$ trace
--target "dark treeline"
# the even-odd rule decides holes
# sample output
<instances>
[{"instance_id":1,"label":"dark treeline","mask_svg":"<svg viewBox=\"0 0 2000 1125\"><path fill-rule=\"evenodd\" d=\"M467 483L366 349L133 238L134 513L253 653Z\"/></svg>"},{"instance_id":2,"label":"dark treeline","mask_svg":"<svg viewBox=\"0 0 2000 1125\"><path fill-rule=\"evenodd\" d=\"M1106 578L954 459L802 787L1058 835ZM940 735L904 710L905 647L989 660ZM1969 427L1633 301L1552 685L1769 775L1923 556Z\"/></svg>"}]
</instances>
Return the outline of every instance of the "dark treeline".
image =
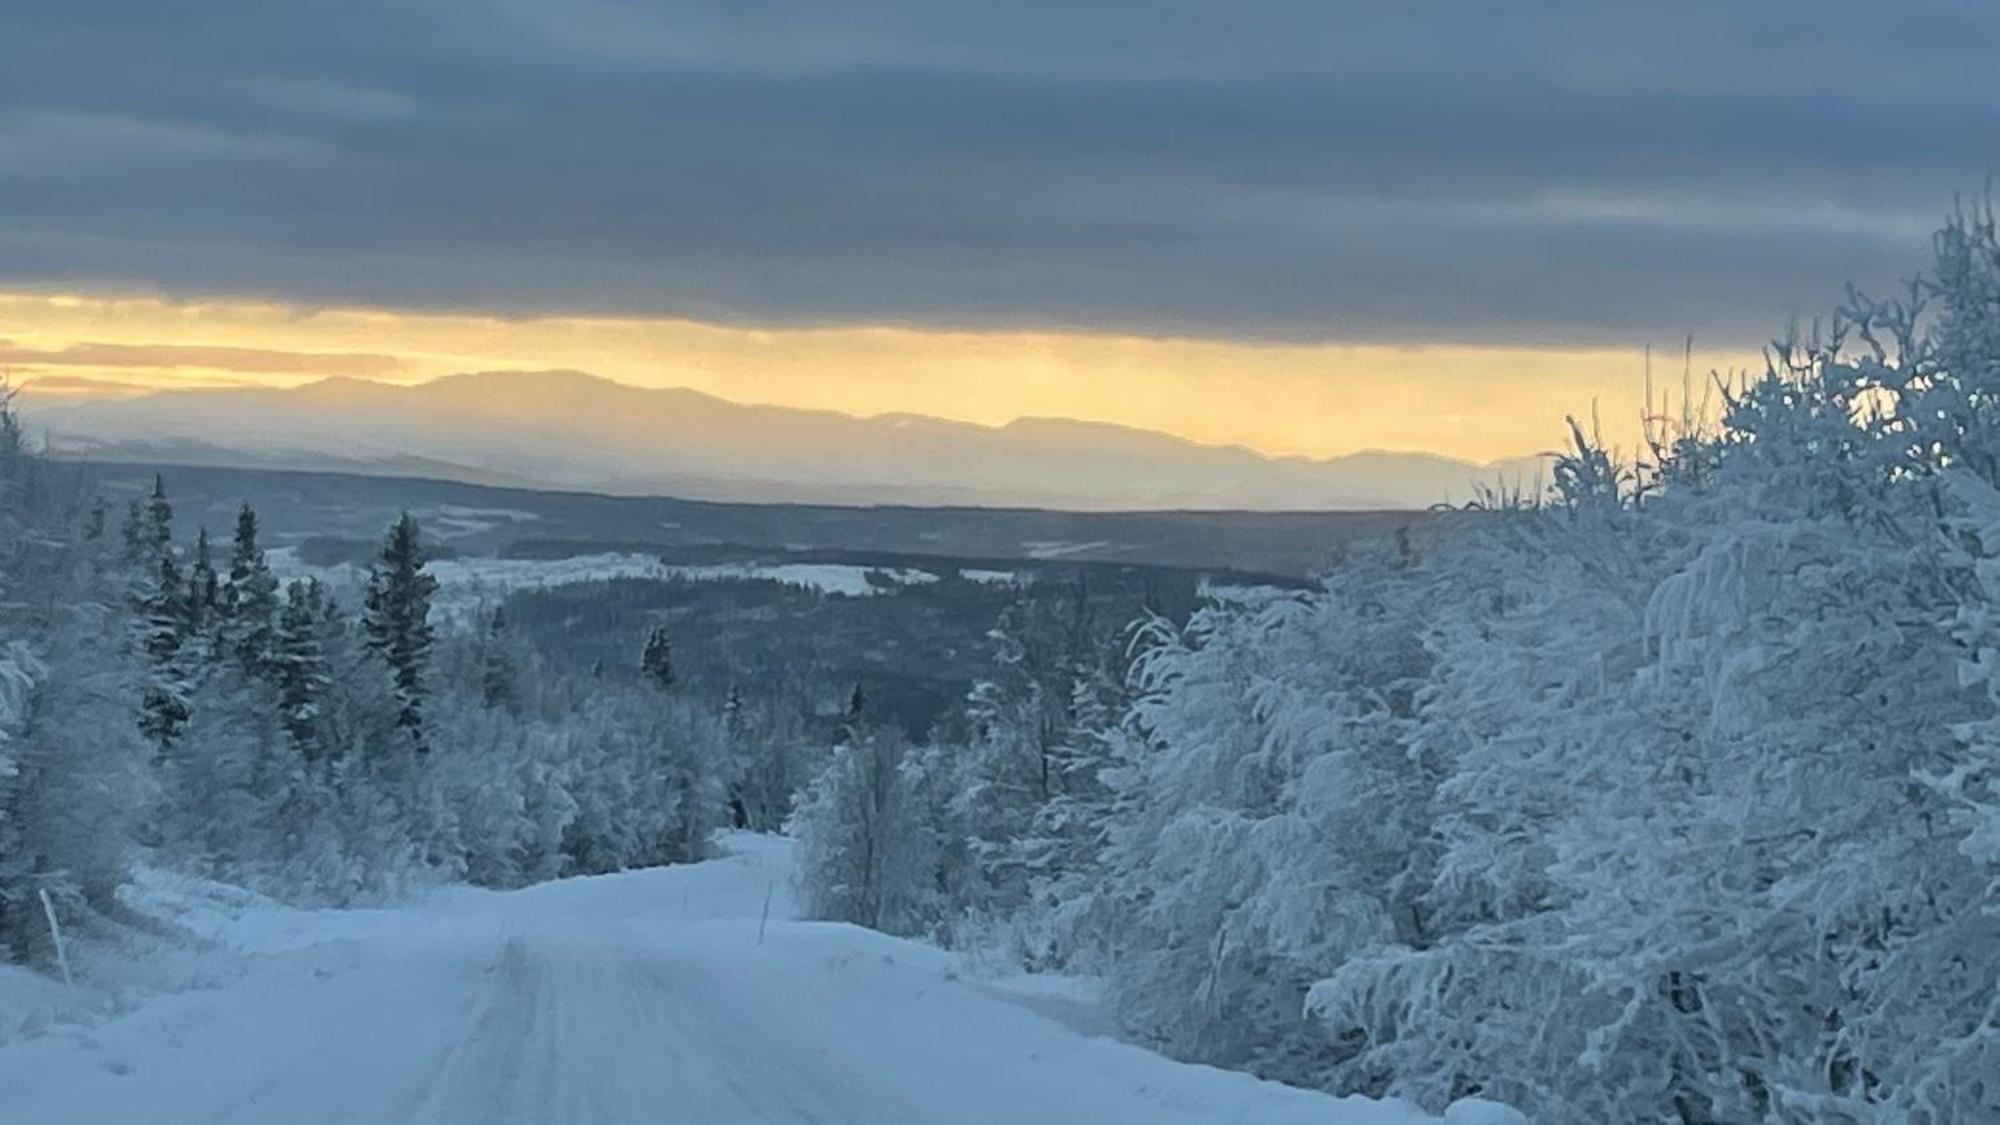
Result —
<instances>
[{"instance_id":1,"label":"dark treeline","mask_svg":"<svg viewBox=\"0 0 2000 1125\"><path fill-rule=\"evenodd\" d=\"M1200 596L1194 572L1101 563L1072 565L1038 562L974 579L934 561L918 580L895 577L912 573L873 568L863 570L874 588L866 597L837 594L765 577L613 578L517 589L504 602L510 621L544 658L581 669L601 665L608 676L630 675L631 657L656 623L670 628L685 691L718 698L734 685L753 698L801 710L822 744L838 733L841 706L854 683L865 684L871 723L897 727L912 740L923 740L935 726L956 722L971 686L989 677L997 653L992 627L1017 599L1085 598L1096 621L1125 624L1152 607L1183 621Z\"/></svg>"}]
</instances>

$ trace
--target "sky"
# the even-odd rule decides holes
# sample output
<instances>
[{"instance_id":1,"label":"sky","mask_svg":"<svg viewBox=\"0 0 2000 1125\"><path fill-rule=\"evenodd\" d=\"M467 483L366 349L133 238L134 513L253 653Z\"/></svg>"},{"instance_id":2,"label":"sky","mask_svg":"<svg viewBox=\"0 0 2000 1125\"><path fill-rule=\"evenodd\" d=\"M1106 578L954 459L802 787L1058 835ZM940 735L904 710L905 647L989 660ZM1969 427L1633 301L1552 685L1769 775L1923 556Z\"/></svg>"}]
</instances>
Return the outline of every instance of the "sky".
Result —
<instances>
[{"instance_id":1,"label":"sky","mask_svg":"<svg viewBox=\"0 0 2000 1125\"><path fill-rule=\"evenodd\" d=\"M1982 190L2000 122L2000 15L1982 3L1481 4L1094 0L627 3L620 0L67 1L0 12L10 63L0 70L0 366L76 394L131 384L291 383L337 373L404 382L462 369L576 367L636 383L691 386L748 401L996 421L1032 414L1116 421L1289 454L1411 447L1487 460L1553 446L1565 411L1599 411L1620 437L1636 418L1646 344L1677 377L1683 339L1694 336L1698 368L1742 366L1791 319L1829 310L1849 280L1879 290L1913 271L1955 193Z\"/></svg>"}]
</instances>

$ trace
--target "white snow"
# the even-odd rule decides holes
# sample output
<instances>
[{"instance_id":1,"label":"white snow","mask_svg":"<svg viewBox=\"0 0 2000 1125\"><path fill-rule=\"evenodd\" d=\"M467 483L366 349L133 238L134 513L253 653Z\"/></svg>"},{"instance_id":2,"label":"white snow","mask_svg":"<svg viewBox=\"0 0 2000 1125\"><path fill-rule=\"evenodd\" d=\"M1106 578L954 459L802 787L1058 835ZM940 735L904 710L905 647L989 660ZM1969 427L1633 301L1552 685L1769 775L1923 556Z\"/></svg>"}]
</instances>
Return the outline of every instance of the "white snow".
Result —
<instances>
[{"instance_id":1,"label":"white snow","mask_svg":"<svg viewBox=\"0 0 2000 1125\"><path fill-rule=\"evenodd\" d=\"M823 592L851 596L865 596L879 592L881 588L870 582L869 575L873 573L897 585L921 585L937 582L937 575L913 568L873 568L843 564L800 563L767 565L745 564L723 564L695 567L684 566L668 568L680 576L694 580L721 578L765 579L815 589Z\"/></svg>"},{"instance_id":2,"label":"white snow","mask_svg":"<svg viewBox=\"0 0 2000 1125\"><path fill-rule=\"evenodd\" d=\"M446 614L487 604L517 589L536 589L622 578L661 579L679 578L687 581L752 580L772 581L843 596L869 596L884 589L870 579L871 574L897 585L921 585L938 581L938 575L916 568L877 568L837 563L732 563L697 565L671 565L652 555L629 552L609 552L555 559L468 557L432 560L428 570L441 583L436 605ZM356 597L366 584L366 568L352 564L317 566L301 562L295 548L285 547L268 551L269 566L281 580L315 577L343 597Z\"/></svg>"},{"instance_id":3,"label":"white snow","mask_svg":"<svg viewBox=\"0 0 2000 1125\"><path fill-rule=\"evenodd\" d=\"M84 1008L93 997L79 989L67 987L56 979L38 974L17 966L0 964L0 1047L21 1036L37 1032L56 1020L73 1015Z\"/></svg>"},{"instance_id":4,"label":"white snow","mask_svg":"<svg viewBox=\"0 0 2000 1125\"><path fill-rule=\"evenodd\" d=\"M1111 545L1108 541L1073 542L1053 540L1051 541L1027 541L1022 544L1031 558L1045 560L1056 559L1071 555L1105 548Z\"/></svg>"},{"instance_id":5,"label":"white snow","mask_svg":"<svg viewBox=\"0 0 2000 1125\"><path fill-rule=\"evenodd\" d=\"M1296 598L1299 591L1261 584L1246 584L1220 583L1204 580L1199 587L1200 595L1212 601L1253 609L1284 598Z\"/></svg>"},{"instance_id":6,"label":"white snow","mask_svg":"<svg viewBox=\"0 0 2000 1125\"><path fill-rule=\"evenodd\" d=\"M1444 1125L1529 1125L1528 1120L1523 1114L1509 1106L1479 1098L1464 1098L1449 1106L1443 1118Z\"/></svg>"},{"instance_id":7,"label":"white snow","mask_svg":"<svg viewBox=\"0 0 2000 1125\"><path fill-rule=\"evenodd\" d=\"M171 881L139 888L151 909L182 909L182 923L238 950L242 970L218 987L176 993L90 1027L71 1027L0 1047L0 1121L103 1125L202 1123L465 1123L866 1123L870 1125L1194 1125L1433 1125L1438 1120L1403 1104L1336 1098L1167 1059L1038 1012L1058 995L1069 1008L1090 1003L1087 990L962 980L951 954L846 925L789 921L789 851L784 840L733 836L728 857L704 864L563 881L514 892L443 890L397 910L299 911L245 895L232 902L205 893L178 904ZM759 919L768 894L776 902L761 940Z\"/></svg>"},{"instance_id":8,"label":"white snow","mask_svg":"<svg viewBox=\"0 0 2000 1125\"><path fill-rule=\"evenodd\" d=\"M411 512L420 520L426 533L436 538L448 540L483 533L505 524L538 521L541 517L534 513L506 508L483 508L444 504L420 506Z\"/></svg>"}]
</instances>

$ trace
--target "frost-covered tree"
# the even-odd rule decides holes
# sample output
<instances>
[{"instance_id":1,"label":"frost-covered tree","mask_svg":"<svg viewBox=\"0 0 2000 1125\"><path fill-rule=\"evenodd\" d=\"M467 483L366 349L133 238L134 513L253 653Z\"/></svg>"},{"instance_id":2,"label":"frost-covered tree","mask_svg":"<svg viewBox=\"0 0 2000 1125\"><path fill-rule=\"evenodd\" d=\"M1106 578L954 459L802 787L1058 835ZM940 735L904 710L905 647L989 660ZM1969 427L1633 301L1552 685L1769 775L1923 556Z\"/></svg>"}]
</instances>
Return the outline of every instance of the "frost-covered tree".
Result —
<instances>
[{"instance_id":1,"label":"frost-covered tree","mask_svg":"<svg viewBox=\"0 0 2000 1125\"><path fill-rule=\"evenodd\" d=\"M798 842L801 899L809 917L852 922L895 932L919 932L930 912L936 885L929 854L912 828L915 805L911 798L910 773L903 768L911 747L893 728L880 728L856 718L848 722L824 769L803 795L787 829Z\"/></svg>"},{"instance_id":2,"label":"frost-covered tree","mask_svg":"<svg viewBox=\"0 0 2000 1125\"><path fill-rule=\"evenodd\" d=\"M228 574L217 596L223 621L222 646L246 675L265 679L271 674L280 610L279 584L271 572L259 536L259 522L255 510L247 502L239 508L234 528Z\"/></svg>"},{"instance_id":3,"label":"frost-covered tree","mask_svg":"<svg viewBox=\"0 0 2000 1125\"><path fill-rule=\"evenodd\" d=\"M325 592L316 580L297 580L286 585L284 606L278 618L271 670L282 723L301 762L312 763L328 749L322 725L330 679L322 638Z\"/></svg>"},{"instance_id":4,"label":"frost-covered tree","mask_svg":"<svg viewBox=\"0 0 2000 1125\"><path fill-rule=\"evenodd\" d=\"M494 608L489 619L482 648L480 679L482 698L488 707L511 708L518 704L520 692L515 656L504 608Z\"/></svg>"},{"instance_id":5,"label":"frost-covered tree","mask_svg":"<svg viewBox=\"0 0 2000 1125\"><path fill-rule=\"evenodd\" d=\"M643 653L644 705L655 711L658 745L650 760L637 767L641 786L660 826L652 832L659 863L687 862L706 857L710 833L721 824L733 763L727 753L727 733L718 722L696 721L697 712L669 690L674 686L670 649L663 629L650 630Z\"/></svg>"},{"instance_id":6,"label":"frost-covered tree","mask_svg":"<svg viewBox=\"0 0 2000 1125\"><path fill-rule=\"evenodd\" d=\"M47 949L48 936L35 897L45 890L69 916L112 909L116 887L125 877L142 817L151 806L154 783L149 751L129 719L129 689L137 673L119 654L117 613L101 605L83 604L66 613L44 637L38 654L17 646L0 662L11 685L5 707L14 713L0 755L9 759L10 775L0 779L0 832L9 838L0 865L0 955L37 957Z\"/></svg>"},{"instance_id":7,"label":"frost-covered tree","mask_svg":"<svg viewBox=\"0 0 2000 1125\"><path fill-rule=\"evenodd\" d=\"M205 637L212 625L220 602L220 579L214 567L212 548L206 526L199 529L192 560L189 567L187 588L186 631L190 637Z\"/></svg>"},{"instance_id":8,"label":"frost-covered tree","mask_svg":"<svg viewBox=\"0 0 2000 1125\"><path fill-rule=\"evenodd\" d=\"M782 699L753 702L732 686L723 703L722 730L731 767L733 802L741 826L755 832L780 832L792 812L794 800L816 773L817 758L812 734L806 729L801 709Z\"/></svg>"},{"instance_id":9,"label":"frost-covered tree","mask_svg":"<svg viewBox=\"0 0 2000 1125\"><path fill-rule=\"evenodd\" d=\"M169 549L162 549L150 562L148 577L142 578L136 605L139 646L146 659L148 676L139 703L139 727L162 759L171 754L190 717L191 670L189 666L186 585L179 565Z\"/></svg>"},{"instance_id":10,"label":"frost-covered tree","mask_svg":"<svg viewBox=\"0 0 2000 1125\"><path fill-rule=\"evenodd\" d=\"M1823 1122L1980 1120L2000 1113L1992 1082L2000 997L1978 951L1996 948L1993 760L1991 543L1999 542L1989 384L2000 364L2000 255L1984 212L1959 218L1939 240L1939 266L1908 300L1878 305L1857 295L1821 336L1780 341L1765 375L1725 389L1717 427L1655 446L1656 464L1634 476L1576 426L1547 501L1455 515L1430 536L1420 559L1372 571L1349 560L1302 601L1220 608L1147 660L1112 787L1106 862L1086 901L1110 902L1112 992L1131 1027L1178 1052L1350 1091L1401 1094L1433 1106L1475 1092L1519 1104L1541 1121Z\"/></svg>"},{"instance_id":11,"label":"frost-covered tree","mask_svg":"<svg viewBox=\"0 0 2000 1125\"><path fill-rule=\"evenodd\" d=\"M1079 757L1093 746L1075 708L1101 686L1106 652L1115 646L1114 632L1096 620L1084 582L1074 582L1038 584L1026 587L1004 612L988 636L994 652L990 676L975 684L967 703L962 744L951 753L925 755L915 767L937 774L932 786L952 795L950 838L966 850L963 869L954 863L945 878L954 913L999 918L1018 914L1030 899L1032 883L1050 862L1050 807L1091 782L1094 771L1079 768Z\"/></svg>"},{"instance_id":12,"label":"frost-covered tree","mask_svg":"<svg viewBox=\"0 0 2000 1125\"><path fill-rule=\"evenodd\" d=\"M151 492L142 510L136 535L142 560L152 559L171 552L173 509L169 500L163 474L156 473Z\"/></svg>"},{"instance_id":13,"label":"frost-covered tree","mask_svg":"<svg viewBox=\"0 0 2000 1125\"><path fill-rule=\"evenodd\" d=\"M44 671L40 661L24 642L12 641L0 653L0 961L19 959L34 868L27 851L23 810L28 782L22 776L20 736L25 725L32 694Z\"/></svg>"},{"instance_id":14,"label":"frost-covered tree","mask_svg":"<svg viewBox=\"0 0 2000 1125\"><path fill-rule=\"evenodd\" d=\"M1111 916L1107 964L1113 996L1131 1026L1172 1049L1305 1080L1337 1049L1335 1036L1306 1013L1305 997L1318 975L1422 925L1415 909L1430 871L1426 813L1437 778L1408 750L1417 693L1429 665L1421 641L1421 609L1430 603L1426 580L1394 561L1360 557L1332 571L1326 592L1306 599L1280 596L1222 604L1197 614L1185 634L1162 637L1139 664L1139 694L1108 779L1114 794L1098 896Z\"/></svg>"},{"instance_id":15,"label":"frost-covered tree","mask_svg":"<svg viewBox=\"0 0 2000 1125\"><path fill-rule=\"evenodd\" d=\"M128 501L120 526L121 560L129 566L139 566L147 555L145 537L145 511L143 503L136 498Z\"/></svg>"},{"instance_id":16,"label":"frost-covered tree","mask_svg":"<svg viewBox=\"0 0 2000 1125\"><path fill-rule=\"evenodd\" d=\"M1103 878L1108 826L1116 808L1118 794L1112 783L1126 739L1125 717L1133 701L1131 659L1168 630L1158 616L1136 624L1126 645L1104 644L1093 661L1080 667L1073 679L1065 733L1052 753L1056 789L1012 848L1027 876L1028 902L1017 918L1017 944L1025 960L1034 966L1096 968L1107 954L1110 920L1105 898L1097 893Z\"/></svg>"},{"instance_id":17,"label":"frost-covered tree","mask_svg":"<svg viewBox=\"0 0 2000 1125\"><path fill-rule=\"evenodd\" d=\"M147 669L144 654L131 644L134 608L121 577L103 571L71 521L82 505L73 478L28 450L5 387L0 385L0 841L0 959L41 959L49 950L49 934L39 900L43 892L72 923L110 906L151 799L150 755L131 716Z\"/></svg>"},{"instance_id":18,"label":"frost-covered tree","mask_svg":"<svg viewBox=\"0 0 2000 1125\"><path fill-rule=\"evenodd\" d=\"M394 686L397 725L419 755L427 748L424 708L428 693L425 677L436 630L430 620L430 603L438 583L425 569L427 561L416 520L406 511L391 528L369 577L363 624L369 647L388 667Z\"/></svg>"}]
</instances>

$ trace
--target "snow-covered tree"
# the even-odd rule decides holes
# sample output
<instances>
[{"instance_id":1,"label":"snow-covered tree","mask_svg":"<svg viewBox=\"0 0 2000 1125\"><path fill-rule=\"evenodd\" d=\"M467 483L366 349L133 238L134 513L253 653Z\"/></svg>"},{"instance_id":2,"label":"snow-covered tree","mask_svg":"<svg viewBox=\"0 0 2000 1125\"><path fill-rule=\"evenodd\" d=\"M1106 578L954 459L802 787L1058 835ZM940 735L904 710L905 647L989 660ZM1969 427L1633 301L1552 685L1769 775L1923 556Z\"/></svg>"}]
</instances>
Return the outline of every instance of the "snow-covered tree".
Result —
<instances>
[{"instance_id":1,"label":"snow-covered tree","mask_svg":"<svg viewBox=\"0 0 2000 1125\"><path fill-rule=\"evenodd\" d=\"M512 640L503 607L494 609L489 619L481 652L480 684L483 699L488 707L511 708L518 704L520 695L519 676Z\"/></svg>"},{"instance_id":2,"label":"snow-covered tree","mask_svg":"<svg viewBox=\"0 0 2000 1125\"><path fill-rule=\"evenodd\" d=\"M280 608L279 584L271 572L259 536L258 516L247 502L240 507L234 529L229 570L218 596L220 614L223 620L222 646L246 675L259 678L269 677L274 656Z\"/></svg>"},{"instance_id":3,"label":"snow-covered tree","mask_svg":"<svg viewBox=\"0 0 2000 1125\"><path fill-rule=\"evenodd\" d=\"M136 624L141 649L147 661L147 678L140 697L138 727L154 746L156 756L165 760L173 751L190 717L191 654L184 651L188 640L187 601L184 576L170 548L163 548L150 561L136 596ZM166 505L163 495L156 491L156 511Z\"/></svg>"},{"instance_id":4,"label":"snow-covered tree","mask_svg":"<svg viewBox=\"0 0 2000 1125\"><path fill-rule=\"evenodd\" d=\"M424 708L428 695L426 670L436 631L430 620L430 603L438 583L425 569L427 561L416 520L406 511L391 528L369 577L363 624L370 648L386 665L393 679L397 724L417 754L428 748Z\"/></svg>"},{"instance_id":5,"label":"snow-covered tree","mask_svg":"<svg viewBox=\"0 0 2000 1125\"><path fill-rule=\"evenodd\" d=\"M204 638L214 623L215 614L220 604L221 590L219 577L214 567L212 549L207 528L202 526L199 531L188 573L186 608L186 632L190 638Z\"/></svg>"},{"instance_id":6,"label":"snow-covered tree","mask_svg":"<svg viewBox=\"0 0 2000 1125\"><path fill-rule=\"evenodd\" d=\"M893 728L881 728L854 717L848 722L823 771L804 793L787 829L797 841L801 899L810 917L853 922L898 933L919 930L930 912L937 885L922 838L912 831L914 805L904 764L911 747Z\"/></svg>"},{"instance_id":7,"label":"snow-covered tree","mask_svg":"<svg viewBox=\"0 0 2000 1125\"><path fill-rule=\"evenodd\" d=\"M325 592L316 580L296 580L286 586L284 606L278 619L271 669L282 722L298 758L309 763L321 757L327 748L321 721L331 679L322 642Z\"/></svg>"},{"instance_id":8,"label":"snow-covered tree","mask_svg":"<svg viewBox=\"0 0 2000 1125\"><path fill-rule=\"evenodd\" d=\"M14 713L0 756L8 759L11 775L0 779L0 833L10 838L0 858L0 941L14 956L39 956L49 937L33 897L46 890L69 916L112 909L115 889L126 876L140 822L154 801L149 749L129 720L130 687L137 673L122 657L116 610L85 603L62 615L45 636L38 654L16 646L0 662L10 686L1 706Z\"/></svg>"}]
</instances>

